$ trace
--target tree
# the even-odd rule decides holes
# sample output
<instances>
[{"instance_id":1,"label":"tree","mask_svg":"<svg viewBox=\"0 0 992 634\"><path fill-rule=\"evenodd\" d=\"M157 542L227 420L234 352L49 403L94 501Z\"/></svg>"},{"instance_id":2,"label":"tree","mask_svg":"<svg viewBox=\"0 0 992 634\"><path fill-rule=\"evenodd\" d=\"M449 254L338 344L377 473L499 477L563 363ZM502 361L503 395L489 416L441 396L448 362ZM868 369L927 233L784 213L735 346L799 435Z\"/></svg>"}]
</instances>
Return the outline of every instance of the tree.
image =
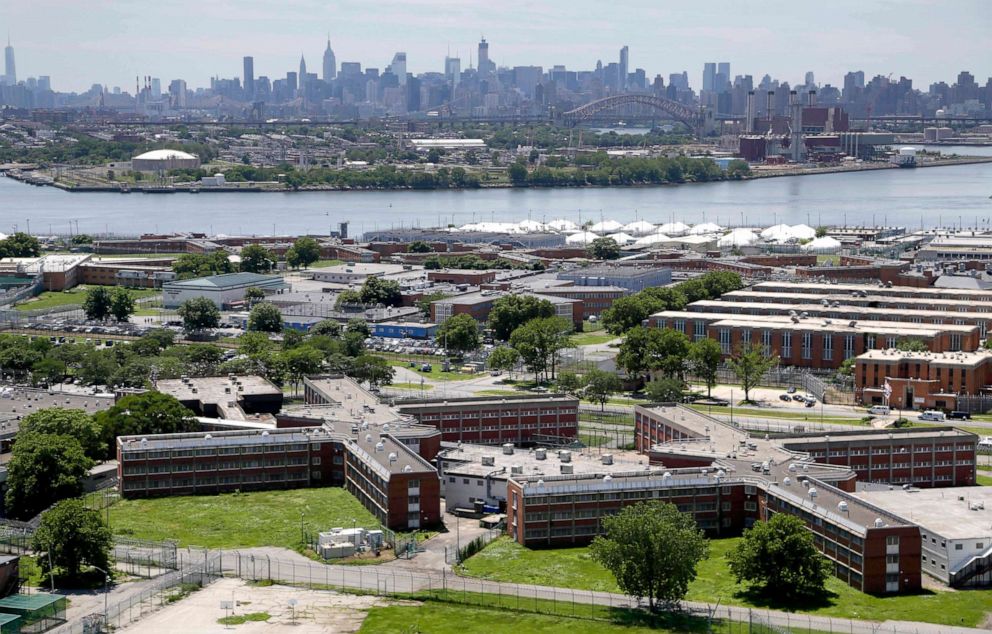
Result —
<instances>
[{"instance_id":1,"label":"tree","mask_svg":"<svg viewBox=\"0 0 992 634\"><path fill-rule=\"evenodd\" d=\"M240 256L241 260L240 268L242 272L263 273L269 272L275 267L276 257L272 252L257 244L251 244L242 248Z\"/></svg>"},{"instance_id":2,"label":"tree","mask_svg":"<svg viewBox=\"0 0 992 634\"><path fill-rule=\"evenodd\" d=\"M367 338L371 336L371 330L368 324L365 320L358 318L351 318L346 325L346 333L355 333L360 334L363 338Z\"/></svg>"},{"instance_id":3,"label":"tree","mask_svg":"<svg viewBox=\"0 0 992 634\"><path fill-rule=\"evenodd\" d=\"M340 336L342 329L341 325L336 321L325 319L316 323L309 329L308 334L312 336L321 336L336 337Z\"/></svg>"},{"instance_id":4,"label":"tree","mask_svg":"<svg viewBox=\"0 0 992 634\"><path fill-rule=\"evenodd\" d=\"M417 306L424 318L429 318L431 313L431 304L436 301L443 299L449 296L449 295L443 292L437 291L435 292L423 295L416 303Z\"/></svg>"},{"instance_id":5,"label":"tree","mask_svg":"<svg viewBox=\"0 0 992 634\"><path fill-rule=\"evenodd\" d=\"M690 343L685 334L670 328L652 329L653 333L649 337L649 345L643 352L648 358L647 363L650 371L659 371L667 378L677 378L684 381L690 347Z\"/></svg>"},{"instance_id":6,"label":"tree","mask_svg":"<svg viewBox=\"0 0 992 634\"><path fill-rule=\"evenodd\" d=\"M303 345L287 351L282 355L289 375L294 384L294 388L298 391L299 384L305 376L318 373L320 370L325 356L318 350L309 346Z\"/></svg>"},{"instance_id":7,"label":"tree","mask_svg":"<svg viewBox=\"0 0 992 634\"><path fill-rule=\"evenodd\" d=\"M362 303L366 305L373 305L380 304L391 307L400 306L402 303L402 298L401 289L398 282L394 280L383 280L374 276L367 278L360 291L360 298Z\"/></svg>"},{"instance_id":8,"label":"tree","mask_svg":"<svg viewBox=\"0 0 992 634\"><path fill-rule=\"evenodd\" d=\"M378 356L365 354L355 358L352 364L350 376L361 381L367 381L371 387L375 387L391 383L395 372L394 368L384 359Z\"/></svg>"},{"instance_id":9,"label":"tree","mask_svg":"<svg viewBox=\"0 0 992 634\"><path fill-rule=\"evenodd\" d=\"M296 261L295 266L306 268L320 259L320 247L318 243L314 238L308 237L301 237L296 240L291 248L295 251L296 257Z\"/></svg>"},{"instance_id":10,"label":"tree","mask_svg":"<svg viewBox=\"0 0 992 634\"><path fill-rule=\"evenodd\" d=\"M621 335L633 328L639 326L654 313L664 310L662 302L640 293L633 295L622 297L614 301L611 307L603 312L602 321L604 327L610 334Z\"/></svg>"},{"instance_id":11,"label":"tree","mask_svg":"<svg viewBox=\"0 0 992 634\"><path fill-rule=\"evenodd\" d=\"M407 252L412 253L429 253L435 251L427 242L420 240L415 240L408 245Z\"/></svg>"},{"instance_id":12,"label":"tree","mask_svg":"<svg viewBox=\"0 0 992 634\"><path fill-rule=\"evenodd\" d=\"M361 293L356 290L348 289L339 293L335 304L335 308L340 309L343 307L350 305L361 305L362 303Z\"/></svg>"},{"instance_id":13,"label":"tree","mask_svg":"<svg viewBox=\"0 0 992 634\"><path fill-rule=\"evenodd\" d=\"M234 272L234 267L225 251L219 250L208 255L200 254L183 254L177 257L173 264L173 270L176 274L177 278L181 280L210 275L230 273Z\"/></svg>"},{"instance_id":14,"label":"tree","mask_svg":"<svg viewBox=\"0 0 992 634\"><path fill-rule=\"evenodd\" d=\"M897 342L896 349L901 351L912 352L925 352L929 350L929 348L923 340L912 338L908 339L902 339Z\"/></svg>"},{"instance_id":15,"label":"tree","mask_svg":"<svg viewBox=\"0 0 992 634\"><path fill-rule=\"evenodd\" d=\"M526 166L520 162L514 162L507 169L508 177L512 185L517 186L526 185L527 181L528 173Z\"/></svg>"},{"instance_id":16,"label":"tree","mask_svg":"<svg viewBox=\"0 0 992 634\"><path fill-rule=\"evenodd\" d=\"M205 297L195 297L184 301L177 310L178 315L182 318L184 330L189 334L199 333L206 329L219 327L220 322L220 311L214 302Z\"/></svg>"},{"instance_id":17,"label":"tree","mask_svg":"<svg viewBox=\"0 0 992 634\"><path fill-rule=\"evenodd\" d=\"M690 344L689 360L693 373L704 381L707 388L707 397L711 396L711 391L717 381L717 374L722 358L722 352L718 343L712 339L704 338Z\"/></svg>"},{"instance_id":18,"label":"tree","mask_svg":"<svg viewBox=\"0 0 992 634\"><path fill-rule=\"evenodd\" d=\"M656 403L664 403L681 402L685 386L682 380L675 378L660 378L648 382L645 387L644 391L650 401Z\"/></svg>"},{"instance_id":19,"label":"tree","mask_svg":"<svg viewBox=\"0 0 992 634\"><path fill-rule=\"evenodd\" d=\"M532 319L515 330L510 337L510 345L517 350L528 369L535 374L535 381L548 380L554 380L559 352L570 345L570 336L573 331L572 322L560 317Z\"/></svg>"},{"instance_id":20,"label":"tree","mask_svg":"<svg viewBox=\"0 0 992 634\"><path fill-rule=\"evenodd\" d=\"M490 354L487 360L487 364L490 369L500 371L512 372L519 361L520 357L518 352L513 348L509 346L500 346L491 350Z\"/></svg>"},{"instance_id":21,"label":"tree","mask_svg":"<svg viewBox=\"0 0 992 634\"><path fill-rule=\"evenodd\" d=\"M570 394L575 395L579 393L583 386L583 381L575 372L563 371L559 373L555 386L556 391L563 394Z\"/></svg>"},{"instance_id":22,"label":"tree","mask_svg":"<svg viewBox=\"0 0 992 634\"><path fill-rule=\"evenodd\" d=\"M87 508L81 499L68 499L59 502L42 516L40 524L33 537L32 548L37 552L47 552L49 556L38 558L43 571L50 576L55 574L49 566L62 570L69 579L77 577L85 565L110 570L110 553L113 546L113 539L110 529L102 522L99 511Z\"/></svg>"},{"instance_id":23,"label":"tree","mask_svg":"<svg viewBox=\"0 0 992 634\"><path fill-rule=\"evenodd\" d=\"M825 237L828 232L828 228L825 226L817 226L815 230L815 236L818 238Z\"/></svg>"},{"instance_id":24,"label":"tree","mask_svg":"<svg viewBox=\"0 0 992 634\"><path fill-rule=\"evenodd\" d=\"M33 385L51 385L62 382L66 375L66 364L52 357L44 357L35 362L31 368L31 377Z\"/></svg>"},{"instance_id":25,"label":"tree","mask_svg":"<svg viewBox=\"0 0 992 634\"><path fill-rule=\"evenodd\" d=\"M749 391L757 386L766 372L776 366L779 361L779 357L767 355L761 347L753 344L748 344L738 348L737 353L727 360L728 365L740 382L745 392L745 401L750 402Z\"/></svg>"},{"instance_id":26,"label":"tree","mask_svg":"<svg viewBox=\"0 0 992 634\"><path fill-rule=\"evenodd\" d=\"M605 404L613 394L619 392L622 388L621 382L615 373L598 369L594 369L584 374L584 395L590 400L597 402L601 405L601 410L605 409Z\"/></svg>"},{"instance_id":27,"label":"tree","mask_svg":"<svg viewBox=\"0 0 992 634\"><path fill-rule=\"evenodd\" d=\"M88 290L83 303L83 310L88 320L104 320L111 314L111 303L112 299L109 289L103 286L97 286Z\"/></svg>"},{"instance_id":28,"label":"tree","mask_svg":"<svg viewBox=\"0 0 992 634\"><path fill-rule=\"evenodd\" d=\"M247 305L252 306L258 302L264 300L265 296L264 290L254 286L247 289L244 294L244 300L249 304Z\"/></svg>"},{"instance_id":29,"label":"tree","mask_svg":"<svg viewBox=\"0 0 992 634\"><path fill-rule=\"evenodd\" d=\"M79 377L88 385L109 385L112 377L117 370L119 365L115 359L111 350L90 350L82 358L79 365Z\"/></svg>"},{"instance_id":30,"label":"tree","mask_svg":"<svg viewBox=\"0 0 992 634\"><path fill-rule=\"evenodd\" d=\"M481 343L481 338L478 323L470 314L457 314L448 318L438 327L435 337L436 341L448 351L453 352L458 355L478 349Z\"/></svg>"},{"instance_id":31,"label":"tree","mask_svg":"<svg viewBox=\"0 0 992 634\"><path fill-rule=\"evenodd\" d=\"M36 411L24 417L20 424L19 434L39 434L68 436L77 440L88 457L92 459L100 459L103 455L103 446L98 425L94 422L93 417L82 410L53 407Z\"/></svg>"},{"instance_id":32,"label":"tree","mask_svg":"<svg viewBox=\"0 0 992 634\"><path fill-rule=\"evenodd\" d=\"M601 260L614 260L620 257L621 250L619 245L613 238L605 237L601 237L592 241L587 248L587 252L590 258Z\"/></svg>"},{"instance_id":33,"label":"tree","mask_svg":"<svg viewBox=\"0 0 992 634\"><path fill-rule=\"evenodd\" d=\"M726 175L728 179L733 179L738 180L750 176L751 172L749 164L745 160L736 159L730 161L727 166Z\"/></svg>"},{"instance_id":34,"label":"tree","mask_svg":"<svg viewBox=\"0 0 992 634\"><path fill-rule=\"evenodd\" d=\"M282 330L282 315L278 307L271 303L264 302L255 305L250 311L248 320L247 329L251 331L277 333Z\"/></svg>"},{"instance_id":35,"label":"tree","mask_svg":"<svg viewBox=\"0 0 992 634\"><path fill-rule=\"evenodd\" d=\"M676 310L677 311L684 310L687 305L687 300L685 295L676 287L653 287L642 290L640 294L643 298L656 301L661 304L655 312Z\"/></svg>"},{"instance_id":36,"label":"tree","mask_svg":"<svg viewBox=\"0 0 992 634\"><path fill-rule=\"evenodd\" d=\"M550 301L530 295L522 295L512 294L501 297L494 301L489 317L488 324L495 338L504 341L508 340L514 330L532 319L552 317L556 314L554 306Z\"/></svg>"},{"instance_id":37,"label":"tree","mask_svg":"<svg viewBox=\"0 0 992 634\"><path fill-rule=\"evenodd\" d=\"M116 456L116 437L128 435L147 435L196 431L199 427L193 412L184 406L173 396L154 391L124 396L113 406L94 415L94 420L98 426L106 449L106 457Z\"/></svg>"},{"instance_id":38,"label":"tree","mask_svg":"<svg viewBox=\"0 0 992 634\"><path fill-rule=\"evenodd\" d=\"M41 254L41 245L37 238L24 232L18 232L10 236L0 242L0 247L3 257L39 257Z\"/></svg>"},{"instance_id":39,"label":"tree","mask_svg":"<svg viewBox=\"0 0 992 634\"><path fill-rule=\"evenodd\" d=\"M269 338L269 335L263 332L246 332L238 338L238 352L247 355L251 357L269 352L272 348L272 342Z\"/></svg>"},{"instance_id":40,"label":"tree","mask_svg":"<svg viewBox=\"0 0 992 634\"><path fill-rule=\"evenodd\" d=\"M122 287L116 287L111 294L110 299L109 311L118 322L125 322L134 313L135 307L135 302L131 292Z\"/></svg>"},{"instance_id":41,"label":"tree","mask_svg":"<svg viewBox=\"0 0 992 634\"><path fill-rule=\"evenodd\" d=\"M812 535L799 517L777 512L767 521L758 522L744 532L743 537L734 550L727 554L729 566L738 583L746 581L756 584L764 595L787 600L822 595L826 581L831 573L831 564L817 549Z\"/></svg>"},{"instance_id":42,"label":"tree","mask_svg":"<svg viewBox=\"0 0 992 634\"><path fill-rule=\"evenodd\" d=\"M7 487L5 502L7 513L18 519L29 519L56 501L81 495L83 491L82 481L94 463L86 455L78 440L68 435L29 433L18 435L12 451L12 458L8 464Z\"/></svg>"},{"instance_id":43,"label":"tree","mask_svg":"<svg viewBox=\"0 0 992 634\"><path fill-rule=\"evenodd\" d=\"M590 546L593 558L611 571L622 591L639 599L647 596L650 609L654 611L658 602L669 604L680 601L687 593L689 584L695 579L697 563L708 556L708 544L691 514L681 513L674 504L654 502L642 502L624 508L616 515L604 517L602 522L606 535L597 537Z\"/></svg>"}]
</instances>

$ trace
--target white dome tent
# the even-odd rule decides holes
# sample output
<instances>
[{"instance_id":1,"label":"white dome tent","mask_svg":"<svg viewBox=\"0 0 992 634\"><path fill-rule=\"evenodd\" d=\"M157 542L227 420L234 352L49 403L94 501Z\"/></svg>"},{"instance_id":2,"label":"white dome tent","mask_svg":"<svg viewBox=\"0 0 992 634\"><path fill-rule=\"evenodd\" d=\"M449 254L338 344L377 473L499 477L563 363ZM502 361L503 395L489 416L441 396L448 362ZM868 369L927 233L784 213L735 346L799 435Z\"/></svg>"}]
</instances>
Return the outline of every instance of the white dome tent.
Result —
<instances>
[{"instance_id":1,"label":"white dome tent","mask_svg":"<svg viewBox=\"0 0 992 634\"><path fill-rule=\"evenodd\" d=\"M643 220L639 220L628 224L623 227L623 232L633 236L643 236L651 233L655 231L656 227L651 223Z\"/></svg>"},{"instance_id":2,"label":"white dome tent","mask_svg":"<svg viewBox=\"0 0 992 634\"><path fill-rule=\"evenodd\" d=\"M555 219L546 224L548 228L555 231L575 231L579 229L578 225L570 220L562 219Z\"/></svg>"},{"instance_id":3,"label":"white dome tent","mask_svg":"<svg viewBox=\"0 0 992 634\"><path fill-rule=\"evenodd\" d=\"M816 238L816 230L808 225L801 224L790 227L790 234L798 240L811 240Z\"/></svg>"},{"instance_id":4,"label":"white dome tent","mask_svg":"<svg viewBox=\"0 0 992 634\"><path fill-rule=\"evenodd\" d=\"M696 225L689 229L687 233L690 235L714 234L722 231L724 228L714 223L702 223Z\"/></svg>"},{"instance_id":5,"label":"white dome tent","mask_svg":"<svg viewBox=\"0 0 992 634\"><path fill-rule=\"evenodd\" d=\"M680 221L661 224L658 228L658 232L671 236L675 236L684 235L690 228L690 226Z\"/></svg>"},{"instance_id":6,"label":"white dome tent","mask_svg":"<svg viewBox=\"0 0 992 634\"><path fill-rule=\"evenodd\" d=\"M779 240L784 237L787 238L792 235L790 234L791 227L786 224L777 224L763 229L760 233L761 237L767 240Z\"/></svg>"},{"instance_id":7,"label":"white dome tent","mask_svg":"<svg viewBox=\"0 0 992 634\"><path fill-rule=\"evenodd\" d=\"M717 242L717 247L735 247L748 246L758 241L758 238L751 229L739 228L733 230L719 238Z\"/></svg>"},{"instance_id":8,"label":"white dome tent","mask_svg":"<svg viewBox=\"0 0 992 634\"><path fill-rule=\"evenodd\" d=\"M578 244L586 245L590 244L601 236L587 231L580 232L570 235L566 239L566 244L573 245L580 245Z\"/></svg>"},{"instance_id":9,"label":"white dome tent","mask_svg":"<svg viewBox=\"0 0 992 634\"><path fill-rule=\"evenodd\" d=\"M599 233L603 233L616 232L624 228L620 222L613 220L606 220L594 224L588 227L588 231Z\"/></svg>"},{"instance_id":10,"label":"white dome tent","mask_svg":"<svg viewBox=\"0 0 992 634\"><path fill-rule=\"evenodd\" d=\"M634 237L624 232L620 232L607 235L606 237L614 240L618 245L623 246L631 243L635 241Z\"/></svg>"},{"instance_id":11,"label":"white dome tent","mask_svg":"<svg viewBox=\"0 0 992 634\"><path fill-rule=\"evenodd\" d=\"M828 236L816 238L801 246L800 249L805 252L822 253L836 253L841 249L842 245L840 241Z\"/></svg>"},{"instance_id":12,"label":"white dome tent","mask_svg":"<svg viewBox=\"0 0 992 634\"><path fill-rule=\"evenodd\" d=\"M660 233L654 233L640 238L634 242L634 247L646 247L655 245L661 243L669 242L672 239L667 235Z\"/></svg>"},{"instance_id":13,"label":"white dome tent","mask_svg":"<svg viewBox=\"0 0 992 634\"><path fill-rule=\"evenodd\" d=\"M541 232L546 231L547 227L543 223L529 219L518 222L517 225L520 231L527 232Z\"/></svg>"}]
</instances>

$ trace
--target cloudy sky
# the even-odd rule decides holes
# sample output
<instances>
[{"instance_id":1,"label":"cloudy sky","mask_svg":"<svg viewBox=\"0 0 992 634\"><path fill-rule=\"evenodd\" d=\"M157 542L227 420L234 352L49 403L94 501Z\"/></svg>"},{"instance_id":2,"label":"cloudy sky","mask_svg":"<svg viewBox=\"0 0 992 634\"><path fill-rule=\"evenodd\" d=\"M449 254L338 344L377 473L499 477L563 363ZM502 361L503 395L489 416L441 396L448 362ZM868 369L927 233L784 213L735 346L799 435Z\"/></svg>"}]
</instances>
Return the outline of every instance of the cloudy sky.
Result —
<instances>
[{"instance_id":1,"label":"cloudy sky","mask_svg":"<svg viewBox=\"0 0 992 634\"><path fill-rule=\"evenodd\" d=\"M302 52L312 71L318 69L328 32L338 61L353 61L382 69L397 50L406 50L410 72L441 71L446 50L460 54L465 68L481 34L490 42L490 57L500 65L555 65L581 69L616 60L620 46L630 45L630 68L644 68L650 76L688 70L692 87L700 86L703 61L730 61L732 74L770 75L794 83L811 69L819 83L841 84L844 72L860 68L869 77L878 74L910 77L920 89L941 78L951 83L960 70L970 70L982 85L992 73L992 0L723 0L677 3L670 0L623 0L617 3L577 0L133 0L1 0L0 33L8 29L17 55L18 77L48 74L56 90L83 90L96 82L133 91L135 75L186 79L191 87L208 84L210 76L240 77L242 55L254 55L256 75L281 76L297 66Z\"/></svg>"}]
</instances>

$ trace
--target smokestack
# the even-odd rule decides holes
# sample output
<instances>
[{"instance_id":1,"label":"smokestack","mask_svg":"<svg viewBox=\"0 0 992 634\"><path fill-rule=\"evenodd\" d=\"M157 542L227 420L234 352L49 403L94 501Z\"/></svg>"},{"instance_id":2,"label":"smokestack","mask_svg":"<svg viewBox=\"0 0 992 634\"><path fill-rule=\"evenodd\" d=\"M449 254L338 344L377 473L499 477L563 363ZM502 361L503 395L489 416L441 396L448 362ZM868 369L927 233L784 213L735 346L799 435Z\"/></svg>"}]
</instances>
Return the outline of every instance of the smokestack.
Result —
<instances>
[{"instance_id":1,"label":"smokestack","mask_svg":"<svg viewBox=\"0 0 992 634\"><path fill-rule=\"evenodd\" d=\"M795 90L791 90L789 94L789 106L795 106L798 102L798 92Z\"/></svg>"},{"instance_id":2,"label":"smokestack","mask_svg":"<svg viewBox=\"0 0 992 634\"><path fill-rule=\"evenodd\" d=\"M770 122L773 118L775 110L774 108L775 100L775 91L768 91L766 98L766 116Z\"/></svg>"},{"instance_id":3,"label":"smokestack","mask_svg":"<svg viewBox=\"0 0 992 634\"><path fill-rule=\"evenodd\" d=\"M797 91L793 90L790 93L791 139L791 151L793 161L799 163L803 157L803 141L801 133L802 113L802 107L800 103Z\"/></svg>"},{"instance_id":4,"label":"smokestack","mask_svg":"<svg viewBox=\"0 0 992 634\"><path fill-rule=\"evenodd\" d=\"M816 106L816 93L815 89L808 92L808 107L812 107Z\"/></svg>"},{"instance_id":5,"label":"smokestack","mask_svg":"<svg viewBox=\"0 0 992 634\"><path fill-rule=\"evenodd\" d=\"M750 90L747 95L746 110L745 133L749 134L753 132L753 122L755 114L754 112L755 104L755 90Z\"/></svg>"}]
</instances>

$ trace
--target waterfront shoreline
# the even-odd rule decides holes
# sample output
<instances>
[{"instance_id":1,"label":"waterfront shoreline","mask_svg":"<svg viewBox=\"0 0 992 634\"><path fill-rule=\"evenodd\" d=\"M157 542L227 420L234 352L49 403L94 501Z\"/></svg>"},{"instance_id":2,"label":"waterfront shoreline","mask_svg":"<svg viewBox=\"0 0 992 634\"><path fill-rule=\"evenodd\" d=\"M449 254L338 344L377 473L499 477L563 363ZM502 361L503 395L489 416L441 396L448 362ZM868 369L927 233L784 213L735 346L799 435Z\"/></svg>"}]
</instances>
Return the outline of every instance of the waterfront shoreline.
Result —
<instances>
[{"instance_id":1,"label":"waterfront shoreline","mask_svg":"<svg viewBox=\"0 0 992 634\"><path fill-rule=\"evenodd\" d=\"M70 186L43 178L33 177L31 171L14 170L6 172L6 176L24 184L45 187L52 187L68 193L145 193L149 194L200 193L216 194L227 193L293 193L316 192L417 192L496 190L500 189L539 190L552 190L665 188L716 182L750 181L773 178L844 173L871 172L882 170L903 169L890 163L863 163L855 166L840 165L827 167L800 168L777 170L763 170L759 167L748 177L699 182L667 183L600 186L596 185L574 186L517 186L507 183L483 185L477 188L420 189L408 188L352 188L329 186L312 186L295 189L261 186L257 183L246 183L242 186L214 187L204 187L194 183L172 186L165 188L157 186L147 188L138 186L117 187L96 185ZM913 169L992 163L992 156L970 156L920 163Z\"/></svg>"}]
</instances>

